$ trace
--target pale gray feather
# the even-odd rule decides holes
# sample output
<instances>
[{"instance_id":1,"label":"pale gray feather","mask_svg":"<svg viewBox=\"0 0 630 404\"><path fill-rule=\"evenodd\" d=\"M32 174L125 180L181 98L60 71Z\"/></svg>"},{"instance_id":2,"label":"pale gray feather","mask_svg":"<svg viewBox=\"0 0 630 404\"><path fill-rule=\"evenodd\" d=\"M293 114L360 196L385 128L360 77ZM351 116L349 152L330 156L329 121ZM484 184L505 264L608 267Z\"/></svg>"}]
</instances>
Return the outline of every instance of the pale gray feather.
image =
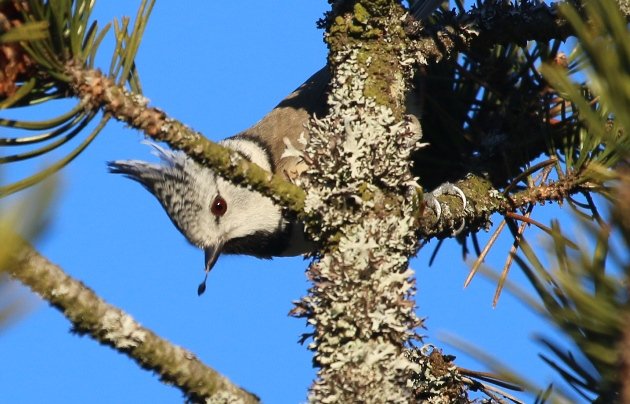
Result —
<instances>
[{"instance_id":1,"label":"pale gray feather","mask_svg":"<svg viewBox=\"0 0 630 404\"><path fill-rule=\"evenodd\" d=\"M107 163L111 172L121 174L141 184L156 197L174 224L190 243L206 251L207 269L211 268L220 253L253 255L262 258L302 254L313 248L305 239L301 224L283 217L281 209L273 203L271 199L249 189L235 185L219 176L210 169L201 166L181 152L173 152L151 143L155 154L161 159L160 164L136 160L115 161ZM269 155L260 141L242 135L220 142L225 146L238 152L246 158L267 170L273 170L273 164ZM223 215L213 215L212 205L218 196L228 205Z\"/></svg>"}]
</instances>

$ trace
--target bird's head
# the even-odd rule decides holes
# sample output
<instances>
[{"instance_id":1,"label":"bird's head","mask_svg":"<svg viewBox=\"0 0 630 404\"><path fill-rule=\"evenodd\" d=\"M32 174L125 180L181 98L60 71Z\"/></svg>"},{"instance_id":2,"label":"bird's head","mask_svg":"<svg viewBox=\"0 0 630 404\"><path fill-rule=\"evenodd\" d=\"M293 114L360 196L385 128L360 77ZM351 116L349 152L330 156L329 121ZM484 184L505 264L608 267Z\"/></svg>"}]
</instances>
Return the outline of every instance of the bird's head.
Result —
<instances>
[{"instance_id":1,"label":"bird's head","mask_svg":"<svg viewBox=\"0 0 630 404\"><path fill-rule=\"evenodd\" d=\"M156 197L174 224L190 243L204 250L206 272L212 268L221 253L244 254L265 258L281 254L287 241L283 240L287 227L280 210L270 199L256 192L233 184L216 175L213 171L198 164L189 158L184 153L167 151L156 145L153 145L163 164L155 164L135 160L109 162L110 172L122 174L140 183Z\"/></svg>"}]
</instances>

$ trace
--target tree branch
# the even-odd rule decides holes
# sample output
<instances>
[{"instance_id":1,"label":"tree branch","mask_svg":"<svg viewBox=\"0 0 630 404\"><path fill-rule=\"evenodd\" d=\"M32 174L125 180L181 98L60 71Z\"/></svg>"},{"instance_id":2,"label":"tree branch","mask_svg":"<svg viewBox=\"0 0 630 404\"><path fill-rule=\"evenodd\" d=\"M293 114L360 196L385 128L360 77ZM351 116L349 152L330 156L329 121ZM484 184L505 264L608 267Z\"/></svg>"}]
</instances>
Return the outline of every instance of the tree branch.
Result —
<instances>
[{"instance_id":1,"label":"tree branch","mask_svg":"<svg viewBox=\"0 0 630 404\"><path fill-rule=\"evenodd\" d=\"M430 365L427 355L411 356L408 349L419 336L416 331L423 321L416 315L413 300L415 281L408 259L417 251L418 241L414 233L416 222L414 211L420 204L409 162L411 152L419 147L422 134L419 126L405 116L405 96L412 73L407 61L404 33L399 29L404 10L397 1L363 1L335 1L325 22L332 80L327 100L329 110L326 116L312 118L308 125L309 141L304 152L310 167L303 179L307 195L306 231L323 246L307 272L312 284L307 295L297 303L293 313L306 318L313 329L311 345L318 374L308 399L313 402L420 402L430 390L433 402L451 402L449 398L465 396L465 387L461 381Z\"/></svg>"},{"instance_id":2,"label":"tree branch","mask_svg":"<svg viewBox=\"0 0 630 404\"><path fill-rule=\"evenodd\" d=\"M405 22L405 30L412 46L420 56L418 60L421 64L436 62L449 57L459 51L487 49L499 44L524 44L528 41L537 41L564 40L575 33L566 19L558 13L558 3L550 4L535 2L499 2L487 1L477 5L467 12L458 14L453 11L444 12L440 17L440 23L428 26L424 23L416 20L413 16L408 16ZM630 8L627 1L619 0L618 4L626 19L630 19Z\"/></svg>"},{"instance_id":3,"label":"tree branch","mask_svg":"<svg viewBox=\"0 0 630 404\"><path fill-rule=\"evenodd\" d=\"M71 68L76 94L91 108L102 108L118 119L141 131L154 140L165 142L175 149L181 150L201 164L211 167L226 178L245 184L262 193L273 198L296 213L302 213L305 195L302 189L288 182L280 175L271 176L263 169L236 156L234 152L206 139L199 133L171 118L157 108L148 106L145 98L115 85L98 71ZM488 180L476 175L471 175L455 184L464 191L470 203L465 212L459 199L448 195L437 197L441 203L447 204L449 208L438 221L431 210L421 209L423 216L418 228L418 234L423 239L451 237L465 223L465 232L473 232L489 226L491 213L503 213L530 203L558 200L581 190L572 182L562 185L556 184L544 189L538 188L538 195L533 195L531 190L513 196L514 206L507 202ZM291 122L290 130L306 126L309 116L304 111L321 110L326 96L320 89L329 78L325 68L313 76L314 82L303 90L299 97L290 96L251 129L244 132L255 130L262 137L269 136L279 127L276 121ZM284 133L274 133L276 137Z\"/></svg>"},{"instance_id":4,"label":"tree branch","mask_svg":"<svg viewBox=\"0 0 630 404\"><path fill-rule=\"evenodd\" d=\"M130 126L141 131L151 139L167 143L171 148L185 152L188 156L200 164L212 168L221 175L239 184L243 184L271 198L278 203L296 213L300 213L304 205L304 192L298 187L288 182L279 174L273 175L259 166L244 159L237 153L208 140L200 134L175 119L167 117L166 113L157 108L148 106L148 100L139 94L134 94L117 85L98 70L87 70L69 64L66 71L72 78L71 85L75 93L88 109L95 110L101 109Z\"/></svg>"},{"instance_id":5,"label":"tree branch","mask_svg":"<svg viewBox=\"0 0 630 404\"><path fill-rule=\"evenodd\" d=\"M214 370L206 366L190 352L161 338L150 330L142 326L121 310L108 304L82 283L68 276L58 267L39 254L31 245L15 236L17 247L13 260L8 263L8 267L0 269L26 285L60 311L71 321L74 332L80 335L89 335L102 344L110 347L128 356L145 369L156 373L163 382L177 386L190 401L197 402L205 402L207 398L219 403L259 403L258 397L238 387Z\"/></svg>"},{"instance_id":6,"label":"tree branch","mask_svg":"<svg viewBox=\"0 0 630 404\"><path fill-rule=\"evenodd\" d=\"M592 190L590 186L581 179L579 175L568 175L560 180L524 189L506 196L498 190L485 178L474 175L470 175L465 179L454 184L463 191L469 202L464 210L461 199L457 196L448 195L440 196L439 200L447 205L449 209L442 209L442 216L438 219L433 211L425 208L422 214L417 231L420 238L427 240L433 238L440 239L450 237L461 232L468 233L488 228L491 224L491 215L495 213L505 214L527 206L531 204L544 204L548 202L561 202L569 196L580 192Z\"/></svg>"}]
</instances>

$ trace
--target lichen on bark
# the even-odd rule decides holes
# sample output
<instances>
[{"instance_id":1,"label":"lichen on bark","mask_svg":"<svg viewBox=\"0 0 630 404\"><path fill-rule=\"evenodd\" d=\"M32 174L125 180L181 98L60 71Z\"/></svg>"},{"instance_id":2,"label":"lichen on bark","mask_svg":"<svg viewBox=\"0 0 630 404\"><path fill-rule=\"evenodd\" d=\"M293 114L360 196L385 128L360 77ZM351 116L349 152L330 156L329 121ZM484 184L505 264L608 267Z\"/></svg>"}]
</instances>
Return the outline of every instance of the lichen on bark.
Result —
<instances>
[{"instance_id":1,"label":"lichen on bark","mask_svg":"<svg viewBox=\"0 0 630 404\"><path fill-rule=\"evenodd\" d=\"M406 382L419 367L405 357L404 348L416 337L415 328L420 325L412 298L415 287L412 270L408 266L408 257L416 250L417 240L414 235L417 193L403 191L412 188L413 181L407 161L412 145L419 142L420 137L407 122L397 120L392 110L364 95L367 73L358 60L358 49L349 49L338 53L339 61L329 97L330 114L321 120L313 119L309 128L311 138L305 152L313 164L304 188L308 189L305 209L307 215L315 219L309 223L312 236L324 244L326 253L315 260L308 271L313 283L310 293L299 305L316 330L310 347L316 351L315 360L320 369L310 397L312 402L380 402L385 396L392 402L408 402L411 396Z\"/></svg>"},{"instance_id":2,"label":"lichen on bark","mask_svg":"<svg viewBox=\"0 0 630 404\"><path fill-rule=\"evenodd\" d=\"M328 98L328 116L312 119L308 125L310 139L304 153L310 166L302 185L307 192L305 209L307 232L324 247L307 272L313 284L308 293L297 305L296 314L307 317L314 330L310 348L315 351L315 363L319 368L317 380L311 385L310 402L389 402L400 403L414 401L410 379L422 368L405 354L412 340L419 339L416 328L422 324L415 312L413 271L408 267L408 259L417 250L416 226L419 198L410 169L409 155L420 146L421 134L418 126L404 118L404 98L407 80L413 74L402 61L406 60L404 41L399 36L399 19L403 11L398 1L340 2L332 6L339 14L329 16L327 39L330 49L329 63L333 75Z\"/></svg>"}]
</instances>

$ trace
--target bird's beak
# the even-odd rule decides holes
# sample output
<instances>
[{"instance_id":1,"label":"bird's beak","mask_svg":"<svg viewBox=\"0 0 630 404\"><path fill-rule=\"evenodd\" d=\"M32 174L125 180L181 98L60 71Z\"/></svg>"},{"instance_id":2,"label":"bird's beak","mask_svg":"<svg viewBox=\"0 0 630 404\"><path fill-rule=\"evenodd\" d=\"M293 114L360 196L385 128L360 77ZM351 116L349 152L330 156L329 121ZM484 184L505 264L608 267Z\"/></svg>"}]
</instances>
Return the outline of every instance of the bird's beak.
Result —
<instances>
[{"instance_id":1,"label":"bird's beak","mask_svg":"<svg viewBox=\"0 0 630 404\"><path fill-rule=\"evenodd\" d=\"M198 287L197 292L199 296L205 292L206 288L206 283L208 274L215 264L221 252L223 243L220 243L212 247L207 247L204 249L205 257L205 276L203 281Z\"/></svg>"},{"instance_id":2,"label":"bird's beak","mask_svg":"<svg viewBox=\"0 0 630 404\"><path fill-rule=\"evenodd\" d=\"M221 252L222 248L222 243L217 245L204 248L205 258L205 272L208 273L212 269L216 262Z\"/></svg>"}]
</instances>

